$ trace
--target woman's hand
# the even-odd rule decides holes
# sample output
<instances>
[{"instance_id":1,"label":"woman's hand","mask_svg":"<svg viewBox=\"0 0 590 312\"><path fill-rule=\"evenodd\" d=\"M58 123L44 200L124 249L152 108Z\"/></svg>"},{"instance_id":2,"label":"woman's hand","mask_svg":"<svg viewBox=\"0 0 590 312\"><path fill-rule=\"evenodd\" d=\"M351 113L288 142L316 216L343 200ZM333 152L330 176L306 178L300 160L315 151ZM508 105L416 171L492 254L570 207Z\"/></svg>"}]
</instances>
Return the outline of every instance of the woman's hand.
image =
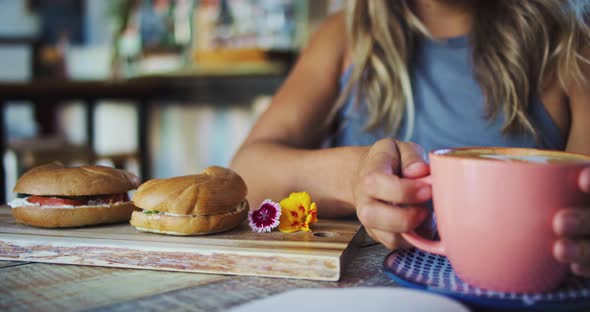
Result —
<instances>
[{"instance_id":1,"label":"woman's hand","mask_svg":"<svg viewBox=\"0 0 590 312\"><path fill-rule=\"evenodd\" d=\"M391 139L383 139L374 144L360 163L357 176L353 184L354 201L358 218L365 227L369 235L390 249L394 249L406 245L399 233L411 231L417 227L428 215L428 211L422 204L432 198L431 185L415 179L429 175L429 168L422 158L422 150L417 144L402 142L397 142Z\"/></svg>"},{"instance_id":2,"label":"woman's hand","mask_svg":"<svg viewBox=\"0 0 590 312\"><path fill-rule=\"evenodd\" d=\"M554 255L560 262L569 263L573 273L584 276L590 277L590 207L571 207L560 210L555 216L553 220L553 229L560 238L554 245ZM590 193L590 168L586 168L580 175L578 182L580 189L586 193Z\"/></svg>"}]
</instances>

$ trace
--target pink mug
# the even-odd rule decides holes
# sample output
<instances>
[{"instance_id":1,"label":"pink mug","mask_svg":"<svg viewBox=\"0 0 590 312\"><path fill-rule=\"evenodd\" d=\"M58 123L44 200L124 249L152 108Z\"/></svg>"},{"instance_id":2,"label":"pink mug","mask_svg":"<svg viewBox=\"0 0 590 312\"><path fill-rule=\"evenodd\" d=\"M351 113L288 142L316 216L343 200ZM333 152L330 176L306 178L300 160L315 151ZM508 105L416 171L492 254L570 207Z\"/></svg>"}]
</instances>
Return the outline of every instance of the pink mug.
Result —
<instances>
[{"instance_id":1,"label":"pink mug","mask_svg":"<svg viewBox=\"0 0 590 312\"><path fill-rule=\"evenodd\" d=\"M590 196L579 189L578 178L581 170L590 166L590 157L571 153L521 148L482 148L439 149L430 153L431 175L424 180L432 184L434 209L440 241L429 240L413 232L402 234L405 239L417 248L447 257L459 277L473 286L495 291L528 293L546 291L558 286L568 274L568 265L560 263L553 257L552 248L557 238L552 227L552 220L556 212L563 207L590 206Z\"/></svg>"}]
</instances>

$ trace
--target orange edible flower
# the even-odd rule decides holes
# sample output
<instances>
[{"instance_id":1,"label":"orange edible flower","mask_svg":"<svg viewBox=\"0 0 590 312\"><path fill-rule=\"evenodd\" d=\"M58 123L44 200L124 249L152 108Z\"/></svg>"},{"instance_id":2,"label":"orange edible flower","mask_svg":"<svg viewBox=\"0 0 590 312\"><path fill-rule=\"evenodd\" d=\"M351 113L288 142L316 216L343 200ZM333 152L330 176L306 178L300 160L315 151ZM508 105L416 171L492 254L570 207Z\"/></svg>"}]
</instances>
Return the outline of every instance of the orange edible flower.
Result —
<instances>
[{"instance_id":1,"label":"orange edible flower","mask_svg":"<svg viewBox=\"0 0 590 312\"><path fill-rule=\"evenodd\" d=\"M306 192L299 192L295 193L291 193L288 198L286 198L280 201L281 211L279 230L282 232L289 233L301 230L307 232L311 232L310 224L318 222L317 215L317 206L315 202L311 202L311 196Z\"/></svg>"}]
</instances>

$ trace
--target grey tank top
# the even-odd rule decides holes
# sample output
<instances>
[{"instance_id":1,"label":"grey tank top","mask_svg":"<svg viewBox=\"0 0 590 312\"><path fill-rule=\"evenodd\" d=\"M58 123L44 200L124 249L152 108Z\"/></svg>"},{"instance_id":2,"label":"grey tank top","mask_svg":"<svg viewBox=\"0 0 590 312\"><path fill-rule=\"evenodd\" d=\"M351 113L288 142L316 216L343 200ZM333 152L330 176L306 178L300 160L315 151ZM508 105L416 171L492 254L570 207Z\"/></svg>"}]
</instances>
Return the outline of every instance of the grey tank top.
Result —
<instances>
[{"instance_id":1,"label":"grey tank top","mask_svg":"<svg viewBox=\"0 0 590 312\"><path fill-rule=\"evenodd\" d=\"M422 39L417 50L412 68L411 77L415 107L414 129L408 139L421 145L426 152L440 148L448 148L464 146L485 146L530 147L561 150L565 148L564 138L538 98L533 99L528 113L539 134L538 140L531 134L513 135L502 135L501 130L505 120L501 113L495 119L489 120L485 117L485 106L482 90L475 79L470 62L470 50L467 36L463 36L441 41ZM354 96L347 99L338 115L338 126L330 141L330 146L370 145L378 140L387 136L388 130L383 128L368 132L364 130L367 119L366 107L362 105L354 106ZM396 139L408 138L408 122L405 117ZM341 91L349 80L351 71L350 66L341 78Z\"/></svg>"}]
</instances>

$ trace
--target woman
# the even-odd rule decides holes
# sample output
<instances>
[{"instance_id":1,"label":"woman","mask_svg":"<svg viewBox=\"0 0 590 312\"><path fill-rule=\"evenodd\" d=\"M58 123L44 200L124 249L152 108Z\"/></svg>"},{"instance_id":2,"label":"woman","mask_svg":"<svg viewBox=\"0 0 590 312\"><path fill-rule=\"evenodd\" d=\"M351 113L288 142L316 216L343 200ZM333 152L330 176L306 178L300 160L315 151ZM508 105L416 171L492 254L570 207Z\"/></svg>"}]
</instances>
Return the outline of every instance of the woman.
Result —
<instances>
[{"instance_id":1,"label":"woman","mask_svg":"<svg viewBox=\"0 0 590 312\"><path fill-rule=\"evenodd\" d=\"M372 0L352 2L347 11L328 18L311 41L269 108L261 117L233 160L232 167L242 174L249 186L249 198L254 205L265 198L279 199L292 191L306 190L310 192L324 216L342 216L356 214L371 236L392 250L405 244L399 233L415 229L429 215L423 205L432 197L430 186L415 179L428 174L429 169L423 158L423 151L437 148L476 145L532 147L558 149L590 155L590 99L588 50L590 33L584 21L587 1L547 0L514 1L436 0L414 0L398 1ZM570 263L573 272L590 277L590 225L590 207L571 207L559 211L554 220L554 229L561 238L554 246L554 255L561 261ZM590 193L590 167L580 177L580 189Z\"/></svg>"}]
</instances>

